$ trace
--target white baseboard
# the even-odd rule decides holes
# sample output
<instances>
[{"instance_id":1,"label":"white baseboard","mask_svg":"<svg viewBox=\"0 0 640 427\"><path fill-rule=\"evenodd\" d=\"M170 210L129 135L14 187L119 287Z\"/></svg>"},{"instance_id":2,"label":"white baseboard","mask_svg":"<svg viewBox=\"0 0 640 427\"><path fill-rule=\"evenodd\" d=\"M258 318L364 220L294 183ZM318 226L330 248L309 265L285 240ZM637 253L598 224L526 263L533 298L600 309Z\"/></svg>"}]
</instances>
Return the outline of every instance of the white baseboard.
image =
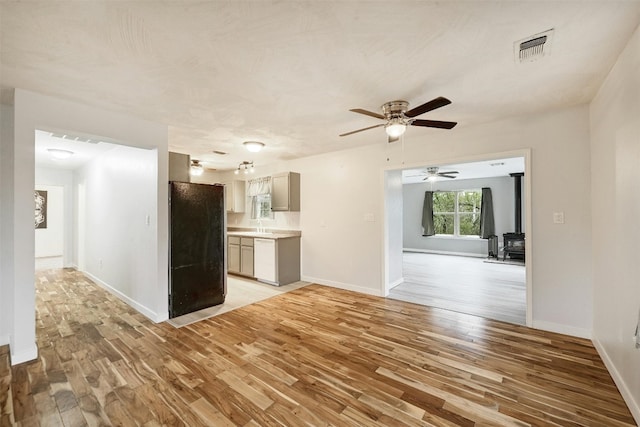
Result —
<instances>
[{"instance_id":1,"label":"white baseboard","mask_svg":"<svg viewBox=\"0 0 640 427\"><path fill-rule=\"evenodd\" d=\"M374 289L355 285L313 277L307 276L303 276L300 280L309 282L336 288L351 291L357 292L370 295L379 296L384 296L380 289Z\"/></svg>"},{"instance_id":2,"label":"white baseboard","mask_svg":"<svg viewBox=\"0 0 640 427\"><path fill-rule=\"evenodd\" d=\"M100 279L88 272L84 271L82 273L84 274L101 287L120 299L151 320L156 323L162 322L168 319L168 314L161 315L153 311L129 297Z\"/></svg>"},{"instance_id":3,"label":"white baseboard","mask_svg":"<svg viewBox=\"0 0 640 427\"><path fill-rule=\"evenodd\" d=\"M542 321L538 321L534 320L532 326L533 328L561 334L568 335L580 338L591 339L592 331L588 329L578 328L565 325Z\"/></svg>"},{"instance_id":4,"label":"white baseboard","mask_svg":"<svg viewBox=\"0 0 640 427\"><path fill-rule=\"evenodd\" d=\"M457 256L473 257L480 258L485 258L488 256L485 254L472 253L464 252L453 252L447 251L433 250L414 248L403 248L403 252L427 253L428 254L452 255Z\"/></svg>"},{"instance_id":5,"label":"white baseboard","mask_svg":"<svg viewBox=\"0 0 640 427\"><path fill-rule=\"evenodd\" d=\"M38 349L36 344L34 343L30 348L14 353L12 348L10 348L11 352L11 362L12 366L37 359L38 355Z\"/></svg>"},{"instance_id":6,"label":"white baseboard","mask_svg":"<svg viewBox=\"0 0 640 427\"><path fill-rule=\"evenodd\" d=\"M592 341L598 353L614 381L637 424L640 425L640 402L635 401L634 397L627 386L625 381L606 351L604 347L598 339L594 338Z\"/></svg>"},{"instance_id":7,"label":"white baseboard","mask_svg":"<svg viewBox=\"0 0 640 427\"><path fill-rule=\"evenodd\" d=\"M404 278L402 277L389 284L389 290L392 289L401 284L404 283Z\"/></svg>"}]
</instances>

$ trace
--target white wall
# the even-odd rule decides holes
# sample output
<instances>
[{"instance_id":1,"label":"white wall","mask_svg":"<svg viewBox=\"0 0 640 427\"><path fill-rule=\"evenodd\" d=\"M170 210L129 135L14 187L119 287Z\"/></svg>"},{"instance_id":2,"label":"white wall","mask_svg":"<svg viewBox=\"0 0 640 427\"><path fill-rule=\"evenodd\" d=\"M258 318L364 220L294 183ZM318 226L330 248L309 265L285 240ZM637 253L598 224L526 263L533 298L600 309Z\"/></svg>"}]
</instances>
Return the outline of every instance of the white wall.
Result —
<instances>
[{"instance_id":1,"label":"white wall","mask_svg":"<svg viewBox=\"0 0 640 427\"><path fill-rule=\"evenodd\" d=\"M13 329L13 282L12 271L13 255L12 250L13 240L13 215L12 211L13 199L13 144L13 106L0 105L0 345L9 344Z\"/></svg>"},{"instance_id":2,"label":"white wall","mask_svg":"<svg viewBox=\"0 0 640 427\"><path fill-rule=\"evenodd\" d=\"M9 126L3 126L3 133L7 133L9 137L3 141L2 168L2 268L3 298L7 289L9 303L7 309L9 330L12 364L20 363L37 357L35 338L34 241L33 219L34 157L35 130L68 131L97 136L115 142L124 142L129 145L144 148L157 149L157 181L155 189L157 209L151 219L155 237L150 246L154 261L139 268L148 270L154 289L154 301L152 309L158 316L157 321L168 317L168 288L167 267L168 240L167 171L168 158L167 127L128 116L45 96L15 88L14 97L13 136ZM21 166L14 170L13 164Z\"/></svg>"},{"instance_id":3,"label":"white wall","mask_svg":"<svg viewBox=\"0 0 640 427\"><path fill-rule=\"evenodd\" d=\"M403 228L404 224L403 219L403 199L402 170L394 170L385 172L385 192L384 196L385 204L385 212L384 219L386 223L384 229L385 235L386 249L384 252L384 259L386 276L384 279L384 295L388 295L390 289L400 284L404 281L403 274L402 258L403 254Z\"/></svg>"},{"instance_id":4,"label":"white wall","mask_svg":"<svg viewBox=\"0 0 640 427\"><path fill-rule=\"evenodd\" d=\"M593 340L614 378L636 420L640 425L640 349L635 349L632 336L640 314L640 263L638 259L640 204L640 187L638 173L640 162L640 27L634 34L590 106L592 165L594 177L591 183L592 191L592 211L594 298Z\"/></svg>"},{"instance_id":5,"label":"white wall","mask_svg":"<svg viewBox=\"0 0 640 427\"><path fill-rule=\"evenodd\" d=\"M156 229L155 220L157 208L156 183L157 151L121 146L117 146L76 171L76 184L85 195L77 207L82 226L78 231L78 245L82 250L82 270L99 283L115 293L153 320L161 315L157 311L155 271L146 267L156 263L155 240Z\"/></svg>"},{"instance_id":6,"label":"white wall","mask_svg":"<svg viewBox=\"0 0 640 427\"><path fill-rule=\"evenodd\" d=\"M404 204L403 209L403 245L405 249L456 253L483 256L487 256L488 252L487 239L471 238L453 238L438 236L426 237L422 236L422 214L425 191L436 190L450 191L459 190L479 189L487 187L492 189L492 193L496 234L501 242L503 233L515 231L514 208L514 178L508 176L478 179L437 181L433 184L426 182L403 185ZM525 225L523 221L523 231Z\"/></svg>"}]
</instances>

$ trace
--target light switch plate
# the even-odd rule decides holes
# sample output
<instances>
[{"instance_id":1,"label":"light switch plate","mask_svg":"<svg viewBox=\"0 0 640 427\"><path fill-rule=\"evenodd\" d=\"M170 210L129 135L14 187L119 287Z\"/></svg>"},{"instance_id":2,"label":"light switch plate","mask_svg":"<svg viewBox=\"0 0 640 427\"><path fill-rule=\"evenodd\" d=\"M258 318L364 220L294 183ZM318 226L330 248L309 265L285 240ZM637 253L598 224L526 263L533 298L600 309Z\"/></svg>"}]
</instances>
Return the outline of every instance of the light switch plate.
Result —
<instances>
[{"instance_id":1,"label":"light switch plate","mask_svg":"<svg viewBox=\"0 0 640 427\"><path fill-rule=\"evenodd\" d=\"M564 212L554 212L553 215L553 223L558 224L564 224Z\"/></svg>"},{"instance_id":2,"label":"light switch plate","mask_svg":"<svg viewBox=\"0 0 640 427\"><path fill-rule=\"evenodd\" d=\"M374 222L374 214L372 213L366 213L364 216L364 221L367 222Z\"/></svg>"}]
</instances>

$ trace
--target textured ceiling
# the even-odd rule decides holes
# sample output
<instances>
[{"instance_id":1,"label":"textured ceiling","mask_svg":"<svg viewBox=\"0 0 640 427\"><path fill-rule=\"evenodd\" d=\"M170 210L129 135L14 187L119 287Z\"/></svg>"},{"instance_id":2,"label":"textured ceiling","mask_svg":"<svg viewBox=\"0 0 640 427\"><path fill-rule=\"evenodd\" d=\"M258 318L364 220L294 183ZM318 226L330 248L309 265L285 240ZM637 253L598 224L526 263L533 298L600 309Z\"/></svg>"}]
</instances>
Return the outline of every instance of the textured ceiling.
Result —
<instances>
[{"instance_id":1,"label":"textured ceiling","mask_svg":"<svg viewBox=\"0 0 640 427\"><path fill-rule=\"evenodd\" d=\"M352 107L378 111L382 103L401 98L415 106L438 96L446 96L454 103L419 118L458 121L461 127L512 116L589 102L640 21L640 1L369 1L135 1L14 1L0 2L0 87L5 103L11 88L17 87L168 124L170 149L201 159L211 168L235 168L241 160L255 160L257 165L368 144L386 143L383 128L339 138L338 134L379 123L375 119L347 111ZM551 55L535 62L516 65L513 50L514 42L554 27ZM407 131L406 142L432 136L447 130L412 128ZM241 147L244 140L263 140L267 148L259 154L249 154ZM229 153L223 157L212 153L213 149Z\"/></svg>"}]
</instances>

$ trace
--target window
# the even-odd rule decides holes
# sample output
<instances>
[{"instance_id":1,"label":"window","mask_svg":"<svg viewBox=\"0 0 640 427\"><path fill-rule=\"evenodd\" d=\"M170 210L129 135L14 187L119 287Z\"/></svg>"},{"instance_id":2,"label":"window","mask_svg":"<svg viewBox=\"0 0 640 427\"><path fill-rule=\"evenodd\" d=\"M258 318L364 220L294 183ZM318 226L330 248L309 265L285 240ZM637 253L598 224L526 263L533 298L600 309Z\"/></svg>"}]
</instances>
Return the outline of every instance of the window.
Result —
<instances>
[{"instance_id":1,"label":"window","mask_svg":"<svg viewBox=\"0 0 640 427\"><path fill-rule=\"evenodd\" d=\"M272 219L273 215L271 209L271 195L267 193L253 196L252 211L252 219Z\"/></svg>"},{"instance_id":2,"label":"window","mask_svg":"<svg viewBox=\"0 0 640 427\"><path fill-rule=\"evenodd\" d=\"M442 191L433 193L433 212L434 226L436 235L467 236L478 236L480 233L480 213L482 197L482 190L460 190L458 191Z\"/></svg>"}]
</instances>

